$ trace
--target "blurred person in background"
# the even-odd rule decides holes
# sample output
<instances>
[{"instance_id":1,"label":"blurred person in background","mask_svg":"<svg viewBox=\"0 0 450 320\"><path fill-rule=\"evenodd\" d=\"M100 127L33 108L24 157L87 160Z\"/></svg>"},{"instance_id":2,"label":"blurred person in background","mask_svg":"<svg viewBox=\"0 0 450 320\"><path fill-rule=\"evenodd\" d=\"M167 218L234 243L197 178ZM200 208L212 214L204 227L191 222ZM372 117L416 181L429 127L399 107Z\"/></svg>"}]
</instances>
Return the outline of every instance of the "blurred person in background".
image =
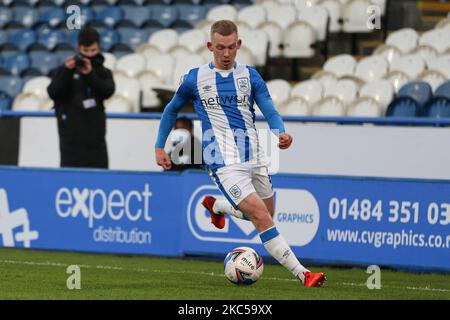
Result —
<instances>
[{"instance_id":1,"label":"blurred person in background","mask_svg":"<svg viewBox=\"0 0 450 320\"><path fill-rule=\"evenodd\" d=\"M108 168L108 155L105 137L106 133L106 118L103 101L112 96L115 90L115 85L111 71L103 66L104 58L101 53L99 33L94 28L86 27L80 31L78 38L78 52L76 56L68 57L62 66L57 69L47 90L50 97L53 101L57 119L61 156L60 161L61 167L73 167Z\"/></svg>"}]
</instances>

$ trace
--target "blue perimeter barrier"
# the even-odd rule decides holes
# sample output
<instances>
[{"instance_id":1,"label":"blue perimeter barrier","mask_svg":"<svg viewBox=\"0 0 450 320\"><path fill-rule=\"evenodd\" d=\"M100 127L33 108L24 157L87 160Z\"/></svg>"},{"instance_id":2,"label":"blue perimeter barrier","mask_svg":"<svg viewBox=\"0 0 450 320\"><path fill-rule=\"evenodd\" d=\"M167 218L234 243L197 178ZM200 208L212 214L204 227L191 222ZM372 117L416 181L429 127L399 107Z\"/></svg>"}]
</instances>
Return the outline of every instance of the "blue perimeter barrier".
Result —
<instances>
[{"instance_id":1,"label":"blue perimeter barrier","mask_svg":"<svg viewBox=\"0 0 450 320\"><path fill-rule=\"evenodd\" d=\"M44 169L0 167L0 233L2 246L58 250L172 256L195 255L209 255L224 256L228 250L238 246L251 246L264 256L269 255L261 244L258 233L250 222L227 216L226 228L220 230L211 225L209 215L201 204L202 197L207 194L222 196L205 171L187 171L180 173L140 172L69 169ZM302 260L317 264L325 263L363 265L373 264L416 270L450 272L450 203L449 199L450 181L313 176L280 174L273 177L276 211L274 218L278 229L292 246L293 251Z\"/></svg>"}]
</instances>

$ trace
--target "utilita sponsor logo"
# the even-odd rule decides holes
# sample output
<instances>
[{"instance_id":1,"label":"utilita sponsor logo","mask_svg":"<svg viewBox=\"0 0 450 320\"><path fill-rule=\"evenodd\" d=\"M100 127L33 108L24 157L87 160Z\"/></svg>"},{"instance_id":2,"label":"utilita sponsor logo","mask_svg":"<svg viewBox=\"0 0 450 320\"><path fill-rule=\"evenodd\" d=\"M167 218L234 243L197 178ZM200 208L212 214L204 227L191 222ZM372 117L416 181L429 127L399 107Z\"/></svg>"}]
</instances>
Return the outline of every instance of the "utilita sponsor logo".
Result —
<instances>
[{"instance_id":1,"label":"utilita sponsor logo","mask_svg":"<svg viewBox=\"0 0 450 320\"><path fill-rule=\"evenodd\" d=\"M83 188L85 189L74 188L70 189L65 187L59 189L56 194L55 201L55 206L57 214L62 218L75 218L80 215L87 219L89 228L93 228L96 220L101 220L107 217L114 221L123 219L127 219L134 222L140 219L150 222L152 218L149 213L149 202L152 195L148 184L145 185L142 191L134 190L126 192L116 189L113 190L108 193L101 189L93 189Z\"/></svg>"}]
</instances>

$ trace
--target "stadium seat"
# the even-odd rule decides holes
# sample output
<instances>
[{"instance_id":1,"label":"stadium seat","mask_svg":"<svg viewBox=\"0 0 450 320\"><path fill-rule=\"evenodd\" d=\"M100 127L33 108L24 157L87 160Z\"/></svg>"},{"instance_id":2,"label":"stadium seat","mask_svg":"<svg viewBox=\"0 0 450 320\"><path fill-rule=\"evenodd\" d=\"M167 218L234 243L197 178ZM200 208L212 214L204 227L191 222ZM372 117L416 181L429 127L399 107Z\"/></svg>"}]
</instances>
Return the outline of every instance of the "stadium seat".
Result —
<instances>
[{"instance_id":1,"label":"stadium seat","mask_svg":"<svg viewBox=\"0 0 450 320\"><path fill-rule=\"evenodd\" d=\"M12 109L14 111L39 111L41 110L41 106L42 100L37 96L31 93L22 93L17 96L16 97L13 102Z\"/></svg>"},{"instance_id":2,"label":"stadium seat","mask_svg":"<svg viewBox=\"0 0 450 320\"><path fill-rule=\"evenodd\" d=\"M101 10L100 10L96 16L96 20L103 22L107 27L113 27L117 25L124 17L124 13L120 7L116 6L109 6L105 8Z\"/></svg>"},{"instance_id":3,"label":"stadium seat","mask_svg":"<svg viewBox=\"0 0 450 320\"><path fill-rule=\"evenodd\" d=\"M138 75L138 79L140 84L140 88L142 93L142 107L146 109L152 109L159 108L161 103L156 92L152 89L162 84L160 78L154 73L150 71L144 71Z\"/></svg>"},{"instance_id":4,"label":"stadium seat","mask_svg":"<svg viewBox=\"0 0 450 320\"><path fill-rule=\"evenodd\" d=\"M60 48L56 48L54 52L54 56L56 60L57 60L59 64L63 64L66 58L71 57L69 56L74 56L76 55L76 51L74 49ZM30 54L32 53L31 51ZM39 51L38 49L37 51Z\"/></svg>"},{"instance_id":5,"label":"stadium seat","mask_svg":"<svg viewBox=\"0 0 450 320\"><path fill-rule=\"evenodd\" d=\"M284 30L288 28L288 26L295 22L297 19L297 13L295 9L295 8L290 5L284 5L276 7L275 7L268 11L267 12L267 20L273 22L274 22L280 26L282 30Z\"/></svg>"},{"instance_id":6,"label":"stadium seat","mask_svg":"<svg viewBox=\"0 0 450 320\"><path fill-rule=\"evenodd\" d=\"M182 45L186 47L193 53L197 52L201 48L205 47L208 40L208 38L207 34L200 30L196 29L192 29L192 30L187 31L179 35L178 40L178 45Z\"/></svg>"},{"instance_id":7,"label":"stadium seat","mask_svg":"<svg viewBox=\"0 0 450 320\"><path fill-rule=\"evenodd\" d=\"M42 99L47 99L49 98L47 90L48 85L51 83L51 79L48 77L44 76L40 76L27 81L24 85L22 91L22 93L31 93L41 98Z\"/></svg>"},{"instance_id":8,"label":"stadium seat","mask_svg":"<svg viewBox=\"0 0 450 320\"><path fill-rule=\"evenodd\" d=\"M134 53L134 51L128 46L124 44L120 43L118 44L117 44L109 50L109 52L116 56L117 60L118 59L126 55Z\"/></svg>"},{"instance_id":9,"label":"stadium seat","mask_svg":"<svg viewBox=\"0 0 450 320\"><path fill-rule=\"evenodd\" d=\"M316 80L318 80L322 85L324 92L334 83L338 81L338 77L332 72L328 71L320 70L313 75L311 79Z\"/></svg>"},{"instance_id":10,"label":"stadium seat","mask_svg":"<svg viewBox=\"0 0 450 320\"><path fill-rule=\"evenodd\" d=\"M161 53L161 51L155 46L151 44L147 43L146 43L142 45L135 51L138 53L139 53L145 57L147 61L151 59L156 55L160 55Z\"/></svg>"},{"instance_id":11,"label":"stadium seat","mask_svg":"<svg viewBox=\"0 0 450 320\"><path fill-rule=\"evenodd\" d=\"M307 58L314 56L315 50L311 47L316 41L316 34L314 29L309 23L302 21L296 21L288 26L283 35L283 44L282 55L287 58ZM303 35L300 38L299 35Z\"/></svg>"},{"instance_id":12,"label":"stadium seat","mask_svg":"<svg viewBox=\"0 0 450 320\"><path fill-rule=\"evenodd\" d=\"M320 41L324 41L326 38L328 30L328 12L325 7L321 6L315 6L311 7L307 7L299 10L298 17L299 20L308 22L314 29L316 34L316 38Z\"/></svg>"},{"instance_id":13,"label":"stadium seat","mask_svg":"<svg viewBox=\"0 0 450 320\"><path fill-rule=\"evenodd\" d=\"M40 20L38 11L33 8L29 7L18 6L13 8L13 22L25 28L33 28Z\"/></svg>"},{"instance_id":14,"label":"stadium seat","mask_svg":"<svg viewBox=\"0 0 450 320\"><path fill-rule=\"evenodd\" d=\"M177 21L181 21L189 23L192 27L195 27L201 20L205 19L206 15L206 9L204 6L198 5L184 4L182 4L177 6L178 10L178 18L174 23L175 25Z\"/></svg>"},{"instance_id":15,"label":"stadium seat","mask_svg":"<svg viewBox=\"0 0 450 320\"><path fill-rule=\"evenodd\" d=\"M20 54L8 56L4 61L3 66L14 76L20 76L23 71L30 67L30 60L27 54L21 53Z\"/></svg>"},{"instance_id":16,"label":"stadium seat","mask_svg":"<svg viewBox=\"0 0 450 320\"><path fill-rule=\"evenodd\" d=\"M416 31L410 28L403 28L392 33L387 36L385 43L388 45L394 46L400 50L404 54L408 53L417 46L419 37Z\"/></svg>"},{"instance_id":17,"label":"stadium seat","mask_svg":"<svg viewBox=\"0 0 450 320\"><path fill-rule=\"evenodd\" d=\"M311 113L311 108L308 102L304 99L300 97L291 97L286 101L284 105L283 105L278 108L281 115L294 116L309 116Z\"/></svg>"},{"instance_id":18,"label":"stadium seat","mask_svg":"<svg viewBox=\"0 0 450 320\"><path fill-rule=\"evenodd\" d=\"M162 29L152 34L147 42L155 46L162 52L168 52L170 49L178 44L178 33L172 29Z\"/></svg>"},{"instance_id":19,"label":"stadium seat","mask_svg":"<svg viewBox=\"0 0 450 320\"><path fill-rule=\"evenodd\" d=\"M258 29L263 31L267 33L269 37L269 57L275 58L276 57L280 57L282 53L280 47L282 43L282 30L281 28L277 23L267 21L262 24L258 26Z\"/></svg>"},{"instance_id":20,"label":"stadium seat","mask_svg":"<svg viewBox=\"0 0 450 320\"><path fill-rule=\"evenodd\" d=\"M339 98L344 102L346 106L350 104L356 98L358 90L358 86L354 81L348 80L339 80L332 84L327 88L326 88L324 96L326 97L331 96L335 96Z\"/></svg>"},{"instance_id":21,"label":"stadium seat","mask_svg":"<svg viewBox=\"0 0 450 320\"><path fill-rule=\"evenodd\" d=\"M13 33L9 38L8 41L13 44L22 51L25 51L38 40L33 30L29 30L25 29L18 32Z\"/></svg>"},{"instance_id":22,"label":"stadium seat","mask_svg":"<svg viewBox=\"0 0 450 320\"><path fill-rule=\"evenodd\" d=\"M424 70L417 78L417 80L419 80L427 82L432 88L433 92L442 84L446 81L447 77L442 72L435 70Z\"/></svg>"},{"instance_id":23,"label":"stadium seat","mask_svg":"<svg viewBox=\"0 0 450 320\"><path fill-rule=\"evenodd\" d=\"M1 91L5 92L9 97L13 98L18 95L21 91L23 86L23 80L20 78L16 76L6 76L0 75L0 85Z\"/></svg>"},{"instance_id":24,"label":"stadium seat","mask_svg":"<svg viewBox=\"0 0 450 320\"><path fill-rule=\"evenodd\" d=\"M319 0L296 0L294 4L297 10L299 11L303 9L313 7L318 4Z\"/></svg>"},{"instance_id":25,"label":"stadium seat","mask_svg":"<svg viewBox=\"0 0 450 320\"><path fill-rule=\"evenodd\" d=\"M1 30L0 28L0 44L3 44L7 42L8 40L8 34L6 30Z\"/></svg>"},{"instance_id":26,"label":"stadium seat","mask_svg":"<svg viewBox=\"0 0 450 320\"><path fill-rule=\"evenodd\" d=\"M383 115L388 105L392 100L394 96L394 87L389 81L385 80L377 80L379 81L374 81L366 83L359 91L359 97L367 97L374 98L379 104L382 109Z\"/></svg>"},{"instance_id":27,"label":"stadium seat","mask_svg":"<svg viewBox=\"0 0 450 320\"><path fill-rule=\"evenodd\" d=\"M344 102L339 98L335 96L330 96L324 98L312 107L312 115L317 116L344 116L346 113L346 108Z\"/></svg>"},{"instance_id":28,"label":"stadium seat","mask_svg":"<svg viewBox=\"0 0 450 320\"><path fill-rule=\"evenodd\" d=\"M177 9L173 6L165 5L154 5L152 9L152 13L151 20L157 23L160 27L165 28L170 28L174 22L178 19L178 13Z\"/></svg>"},{"instance_id":29,"label":"stadium seat","mask_svg":"<svg viewBox=\"0 0 450 320\"><path fill-rule=\"evenodd\" d=\"M354 57L350 55L346 54L341 54L327 60L324 65L323 68L324 71L328 71L333 73L338 77L346 75L353 75L356 65L356 61Z\"/></svg>"},{"instance_id":30,"label":"stadium seat","mask_svg":"<svg viewBox=\"0 0 450 320\"><path fill-rule=\"evenodd\" d=\"M446 50L450 48L450 28L441 28L439 29L433 29L425 32L420 36L419 43L421 45L428 45L436 49L440 54L445 52Z\"/></svg>"},{"instance_id":31,"label":"stadium seat","mask_svg":"<svg viewBox=\"0 0 450 320\"><path fill-rule=\"evenodd\" d=\"M141 27L149 20L150 20L152 15L151 10L151 6L147 7L135 6L129 5L120 6L124 13L123 20L129 22L133 24L137 27Z\"/></svg>"},{"instance_id":32,"label":"stadium seat","mask_svg":"<svg viewBox=\"0 0 450 320\"><path fill-rule=\"evenodd\" d=\"M424 71L426 66L424 60L420 56L414 55L404 55L393 60L390 66L390 71L401 71L405 73L412 79L416 78L420 73Z\"/></svg>"},{"instance_id":33,"label":"stadium seat","mask_svg":"<svg viewBox=\"0 0 450 320\"><path fill-rule=\"evenodd\" d=\"M146 66L146 62L145 58L142 55L135 53L131 54L130 54L122 56L121 58L117 60L115 71L123 72L125 74L129 77L135 77L140 73L145 70Z\"/></svg>"},{"instance_id":34,"label":"stadium seat","mask_svg":"<svg viewBox=\"0 0 450 320\"><path fill-rule=\"evenodd\" d=\"M375 55L373 56L369 56L359 61L356 66L355 72L355 76L356 76L366 81L372 81L381 79L388 71L389 64L384 57Z\"/></svg>"},{"instance_id":35,"label":"stadium seat","mask_svg":"<svg viewBox=\"0 0 450 320\"><path fill-rule=\"evenodd\" d=\"M172 47L168 53L176 59L181 58L184 56L189 55L193 53L189 48L183 45L182 45L179 44L174 47Z\"/></svg>"},{"instance_id":36,"label":"stadium seat","mask_svg":"<svg viewBox=\"0 0 450 320\"><path fill-rule=\"evenodd\" d=\"M358 117L378 117L382 115L382 111L380 106L378 102L374 98L368 97L360 97L353 102L347 109L347 116Z\"/></svg>"},{"instance_id":37,"label":"stadium seat","mask_svg":"<svg viewBox=\"0 0 450 320\"><path fill-rule=\"evenodd\" d=\"M161 54L159 55L154 55L151 59L147 60L146 70L152 71L160 78L162 83L167 84L172 84L172 79L173 71L175 63L174 58L168 54Z\"/></svg>"},{"instance_id":38,"label":"stadium seat","mask_svg":"<svg viewBox=\"0 0 450 320\"><path fill-rule=\"evenodd\" d=\"M110 113L131 113L133 109L132 103L125 97L119 94L116 94L104 101L105 111L105 112Z\"/></svg>"},{"instance_id":39,"label":"stadium seat","mask_svg":"<svg viewBox=\"0 0 450 320\"><path fill-rule=\"evenodd\" d=\"M56 29L55 30L51 30L47 33L43 34L40 34L38 38L38 43L39 43L45 47L50 50L53 50L56 46L65 42L65 39L63 34L60 30Z\"/></svg>"},{"instance_id":40,"label":"stadium seat","mask_svg":"<svg viewBox=\"0 0 450 320\"><path fill-rule=\"evenodd\" d=\"M420 56L426 63L428 67L429 65L430 61L434 60L439 54L436 49L430 46L426 45L419 45L411 51L411 55L416 55Z\"/></svg>"},{"instance_id":41,"label":"stadium seat","mask_svg":"<svg viewBox=\"0 0 450 320\"><path fill-rule=\"evenodd\" d=\"M367 9L372 3L368 0L350 0L343 6L342 15L342 22L343 20L342 30L347 33L366 33L374 31L367 27L367 22L368 16L362 13L367 13Z\"/></svg>"},{"instance_id":42,"label":"stadium seat","mask_svg":"<svg viewBox=\"0 0 450 320\"><path fill-rule=\"evenodd\" d=\"M40 71L44 75L49 75L51 71L60 66L63 62L60 58L54 55L53 53L45 51L32 51L29 55L31 62L31 67L35 69Z\"/></svg>"},{"instance_id":43,"label":"stadium seat","mask_svg":"<svg viewBox=\"0 0 450 320\"><path fill-rule=\"evenodd\" d=\"M423 107L427 101L431 98L432 94L432 90L431 86L427 83L423 81L413 81L408 83L401 87L397 94L397 98L406 97L414 99L418 104L419 109Z\"/></svg>"},{"instance_id":44,"label":"stadium seat","mask_svg":"<svg viewBox=\"0 0 450 320\"><path fill-rule=\"evenodd\" d=\"M103 64L104 66L112 71L114 71L117 63L117 58L111 53L107 52L103 52L102 55L103 55L105 59Z\"/></svg>"},{"instance_id":45,"label":"stadium seat","mask_svg":"<svg viewBox=\"0 0 450 320\"><path fill-rule=\"evenodd\" d=\"M204 60L202 56L197 54L191 54L175 59L175 65L172 76L172 83L171 83L174 87L174 89L178 88L182 81L182 77L188 73L190 69L197 67L204 64Z\"/></svg>"},{"instance_id":46,"label":"stadium seat","mask_svg":"<svg viewBox=\"0 0 450 320\"><path fill-rule=\"evenodd\" d=\"M81 7L80 8L80 22L82 27L86 25L95 20L95 12L92 8L85 6Z\"/></svg>"},{"instance_id":47,"label":"stadium seat","mask_svg":"<svg viewBox=\"0 0 450 320\"><path fill-rule=\"evenodd\" d=\"M251 50L246 47L241 47L237 54L237 60L239 63L244 64L250 66L257 66L256 59ZM206 50L205 50L203 55L204 59L205 62L209 62L212 60L212 56L211 52L206 52Z\"/></svg>"},{"instance_id":48,"label":"stadium seat","mask_svg":"<svg viewBox=\"0 0 450 320\"><path fill-rule=\"evenodd\" d=\"M0 7L0 29L2 29L8 25L13 19L14 14L12 10L10 8Z\"/></svg>"},{"instance_id":49,"label":"stadium seat","mask_svg":"<svg viewBox=\"0 0 450 320\"><path fill-rule=\"evenodd\" d=\"M115 93L123 96L131 102L132 108L132 112L136 113L140 112L140 95L139 82L137 79L128 77L122 73L116 71L113 75L116 87Z\"/></svg>"},{"instance_id":50,"label":"stadium seat","mask_svg":"<svg viewBox=\"0 0 450 320\"><path fill-rule=\"evenodd\" d=\"M292 87L291 94L292 98L302 97L308 104L312 105L319 101L323 96L324 90L322 85L320 81L311 79L304 81L298 83Z\"/></svg>"},{"instance_id":51,"label":"stadium seat","mask_svg":"<svg viewBox=\"0 0 450 320\"><path fill-rule=\"evenodd\" d=\"M397 47L389 45L382 44L376 48L373 54L374 55L378 55L383 57L391 64L394 59L401 56L402 52Z\"/></svg>"},{"instance_id":52,"label":"stadium seat","mask_svg":"<svg viewBox=\"0 0 450 320\"><path fill-rule=\"evenodd\" d=\"M109 51L116 45L120 42L120 36L119 34L116 30L112 29L107 29L100 32L100 42L101 48L105 51Z\"/></svg>"},{"instance_id":53,"label":"stadium seat","mask_svg":"<svg viewBox=\"0 0 450 320\"><path fill-rule=\"evenodd\" d=\"M432 98L428 104L424 107L423 116L430 118L450 118L450 99L440 98Z\"/></svg>"},{"instance_id":54,"label":"stadium seat","mask_svg":"<svg viewBox=\"0 0 450 320\"><path fill-rule=\"evenodd\" d=\"M53 28L59 27L61 24L65 23L66 19L66 14L64 9L55 7L56 8L48 8L43 11L40 15L40 22L42 22Z\"/></svg>"},{"instance_id":55,"label":"stadium seat","mask_svg":"<svg viewBox=\"0 0 450 320\"><path fill-rule=\"evenodd\" d=\"M148 30L144 29L140 29L133 27L120 27L116 29L120 36L121 42L121 43L126 45L131 48L131 49L136 50L141 44L146 43L149 38L150 34Z\"/></svg>"},{"instance_id":56,"label":"stadium seat","mask_svg":"<svg viewBox=\"0 0 450 320\"><path fill-rule=\"evenodd\" d=\"M275 80L271 80L267 81L267 87L274 103L277 107L282 105L289 99L291 90L291 87L288 81L281 79L273 79Z\"/></svg>"},{"instance_id":57,"label":"stadium seat","mask_svg":"<svg viewBox=\"0 0 450 320\"><path fill-rule=\"evenodd\" d=\"M266 65L267 55L268 54L269 38L265 32L261 30L252 30L243 37L241 37L242 41L242 47L245 47L249 49L255 59L253 64L257 66L262 66Z\"/></svg>"},{"instance_id":58,"label":"stadium seat","mask_svg":"<svg viewBox=\"0 0 450 320\"><path fill-rule=\"evenodd\" d=\"M213 8L207 12L206 16L206 20L214 22L214 21L221 20L225 20L236 21L237 17L237 10L232 5L224 4L225 5L220 5Z\"/></svg>"},{"instance_id":59,"label":"stadium seat","mask_svg":"<svg viewBox=\"0 0 450 320\"><path fill-rule=\"evenodd\" d=\"M12 100L6 92L0 91L0 111L6 110L10 110L12 105Z\"/></svg>"},{"instance_id":60,"label":"stadium seat","mask_svg":"<svg viewBox=\"0 0 450 320\"><path fill-rule=\"evenodd\" d=\"M391 117L416 117L420 115L420 109L418 103L414 99L407 97L401 97L393 100L389 105L386 111L386 116Z\"/></svg>"},{"instance_id":61,"label":"stadium seat","mask_svg":"<svg viewBox=\"0 0 450 320\"><path fill-rule=\"evenodd\" d=\"M341 31L341 27L340 20L342 16L343 8L343 7L342 3L338 0L323 0L319 2L317 4L326 8L328 12L330 20L329 23L329 31L335 33Z\"/></svg>"},{"instance_id":62,"label":"stadium seat","mask_svg":"<svg viewBox=\"0 0 450 320\"><path fill-rule=\"evenodd\" d=\"M450 81L446 81L446 82L440 85L436 90L434 94L434 97L440 97L445 98L450 100Z\"/></svg>"},{"instance_id":63,"label":"stadium seat","mask_svg":"<svg viewBox=\"0 0 450 320\"><path fill-rule=\"evenodd\" d=\"M434 70L438 70L442 72L446 77L448 79L450 79L450 53L448 54L442 55L434 59L430 59L428 63L428 68Z\"/></svg>"},{"instance_id":64,"label":"stadium seat","mask_svg":"<svg viewBox=\"0 0 450 320\"><path fill-rule=\"evenodd\" d=\"M405 73L401 71L391 71L386 74L383 78L384 80L388 80L393 86L396 92L405 84L410 80L410 77Z\"/></svg>"},{"instance_id":65,"label":"stadium seat","mask_svg":"<svg viewBox=\"0 0 450 320\"><path fill-rule=\"evenodd\" d=\"M256 4L254 5L248 6L238 11L237 16L237 21L240 22L244 22L248 24L251 28L256 29L260 24L264 23L267 19L267 15L266 11L263 6L261 6Z\"/></svg>"}]
</instances>

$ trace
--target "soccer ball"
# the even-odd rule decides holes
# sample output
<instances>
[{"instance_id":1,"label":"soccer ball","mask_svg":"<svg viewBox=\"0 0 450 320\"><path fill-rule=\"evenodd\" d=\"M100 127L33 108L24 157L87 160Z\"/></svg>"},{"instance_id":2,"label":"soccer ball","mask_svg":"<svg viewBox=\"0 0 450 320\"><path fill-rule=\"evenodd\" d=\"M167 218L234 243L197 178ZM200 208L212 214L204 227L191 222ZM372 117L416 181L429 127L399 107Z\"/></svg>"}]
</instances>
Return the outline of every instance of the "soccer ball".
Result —
<instances>
[{"instance_id":1,"label":"soccer ball","mask_svg":"<svg viewBox=\"0 0 450 320\"><path fill-rule=\"evenodd\" d=\"M237 285L250 285L256 282L261 276L263 272L263 260L255 250L249 247L239 247L230 251L225 258L224 263L224 269L225 275L229 281Z\"/></svg>"}]
</instances>

